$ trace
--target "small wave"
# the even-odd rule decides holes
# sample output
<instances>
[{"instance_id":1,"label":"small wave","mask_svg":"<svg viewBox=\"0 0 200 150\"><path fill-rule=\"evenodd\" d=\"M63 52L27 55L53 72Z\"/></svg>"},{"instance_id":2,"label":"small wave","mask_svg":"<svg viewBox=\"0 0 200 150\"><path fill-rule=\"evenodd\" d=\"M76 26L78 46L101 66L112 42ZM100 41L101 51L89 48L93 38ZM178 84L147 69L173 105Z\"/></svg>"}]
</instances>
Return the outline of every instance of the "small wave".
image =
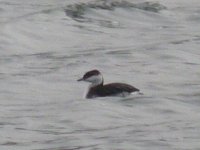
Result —
<instances>
[{"instance_id":1,"label":"small wave","mask_svg":"<svg viewBox=\"0 0 200 150\"><path fill-rule=\"evenodd\" d=\"M19 143L11 141L7 141L7 142L0 144L6 146L12 146L20 144Z\"/></svg>"},{"instance_id":2,"label":"small wave","mask_svg":"<svg viewBox=\"0 0 200 150\"><path fill-rule=\"evenodd\" d=\"M136 3L136 4L126 1L122 1L114 0L116 1L101 0L97 0L97 1L86 3L81 3L70 5L68 5L65 9L65 11L66 15L74 19L83 19L86 17L84 16L87 10L92 9L101 9L111 11L115 10L117 8L133 8L140 9L145 11L158 12L164 9L166 9L166 7L162 5L157 2L148 2Z\"/></svg>"}]
</instances>

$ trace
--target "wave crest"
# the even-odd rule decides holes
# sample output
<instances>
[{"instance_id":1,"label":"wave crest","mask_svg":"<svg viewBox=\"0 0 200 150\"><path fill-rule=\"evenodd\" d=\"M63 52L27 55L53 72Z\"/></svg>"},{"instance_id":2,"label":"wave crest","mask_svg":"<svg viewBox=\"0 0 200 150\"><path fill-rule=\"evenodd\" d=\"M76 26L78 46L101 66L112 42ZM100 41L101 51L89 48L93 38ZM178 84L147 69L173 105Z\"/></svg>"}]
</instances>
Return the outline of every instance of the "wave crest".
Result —
<instances>
[{"instance_id":1,"label":"wave crest","mask_svg":"<svg viewBox=\"0 0 200 150\"><path fill-rule=\"evenodd\" d=\"M97 0L97 1L86 3L81 3L70 5L68 5L65 9L65 11L66 15L70 17L75 19L76 18L84 18L85 12L90 9L102 9L110 11L116 10L114 9L118 8L133 8L140 9L146 11L154 12L156 13L164 9L166 9L166 7L157 2L149 2L133 3L126 1L122 1L114 0L116 1L101 0Z\"/></svg>"}]
</instances>

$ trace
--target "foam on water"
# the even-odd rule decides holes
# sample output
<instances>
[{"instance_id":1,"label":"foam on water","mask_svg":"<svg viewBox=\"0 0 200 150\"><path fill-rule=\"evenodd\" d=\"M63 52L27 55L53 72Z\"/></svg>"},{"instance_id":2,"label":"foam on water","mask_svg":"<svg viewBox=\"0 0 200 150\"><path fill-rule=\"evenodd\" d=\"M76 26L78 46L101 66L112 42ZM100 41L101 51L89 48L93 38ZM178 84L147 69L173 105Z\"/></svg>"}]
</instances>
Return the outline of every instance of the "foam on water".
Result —
<instances>
[{"instance_id":1,"label":"foam on water","mask_svg":"<svg viewBox=\"0 0 200 150\"><path fill-rule=\"evenodd\" d=\"M199 29L199 10L200 4L198 0L189 1L183 0L172 0L156 2L152 0L146 1L120 1L115 0L89 1L74 0L66 1L60 0L56 1L50 0L33 1L15 0L0 1L0 61L1 65L0 74L0 123L1 133L0 144L1 150L14 149L24 150L31 149L35 150L76 149L115 149L135 150L147 149L151 150L160 149L164 150L175 149L185 149L190 150L199 149L200 129L199 100L200 96L199 91L200 84L199 74L200 59L199 44L200 40ZM140 95L123 98L98 98L90 100L81 98L84 91L88 84L75 82L83 73L94 68L100 70L104 76L105 82L124 82L139 88L144 95Z\"/></svg>"}]
</instances>

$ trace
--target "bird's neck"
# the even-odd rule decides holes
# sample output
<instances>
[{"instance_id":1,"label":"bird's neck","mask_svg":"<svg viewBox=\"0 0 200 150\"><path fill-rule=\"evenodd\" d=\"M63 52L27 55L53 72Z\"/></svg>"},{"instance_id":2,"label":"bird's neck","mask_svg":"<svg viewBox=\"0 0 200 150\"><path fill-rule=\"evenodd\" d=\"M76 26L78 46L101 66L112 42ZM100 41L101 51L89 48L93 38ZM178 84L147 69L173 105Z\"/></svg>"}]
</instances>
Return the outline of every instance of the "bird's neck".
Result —
<instances>
[{"instance_id":1,"label":"bird's neck","mask_svg":"<svg viewBox=\"0 0 200 150\"><path fill-rule=\"evenodd\" d=\"M102 81L94 82L90 84L89 88L98 87L99 86L103 86L103 79Z\"/></svg>"},{"instance_id":2,"label":"bird's neck","mask_svg":"<svg viewBox=\"0 0 200 150\"><path fill-rule=\"evenodd\" d=\"M87 91L86 97L89 98L95 97L96 93L99 93L97 91L103 87L103 81L101 82L97 83L99 84L95 83L90 84L89 88L88 89L88 93Z\"/></svg>"}]
</instances>

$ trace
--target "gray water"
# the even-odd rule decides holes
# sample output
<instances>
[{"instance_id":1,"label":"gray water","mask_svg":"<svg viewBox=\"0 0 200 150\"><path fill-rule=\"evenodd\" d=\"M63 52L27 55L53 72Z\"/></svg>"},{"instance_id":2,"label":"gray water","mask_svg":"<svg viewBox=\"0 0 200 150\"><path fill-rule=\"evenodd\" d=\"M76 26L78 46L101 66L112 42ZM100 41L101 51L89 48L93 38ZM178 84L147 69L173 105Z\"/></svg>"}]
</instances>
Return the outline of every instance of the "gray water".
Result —
<instances>
[{"instance_id":1,"label":"gray water","mask_svg":"<svg viewBox=\"0 0 200 150\"><path fill-rule=\"evenodd\" d=\"M37 0L33 1L21 0L0 0L0 7L0 126L0 150L73 150L77 149L92 150L200 150L200 144L200 63L200 0L180 0L140 1L132 0L120 2L115 1L63 0ZM105 82L123 82L131 84L140 89L145 95L136 95L124 98L116 98L112 97L100 98L90 100L83 98L83 94L89 84L76 82L85 72L94 68L100 70L104 76Z\"/></svg>"}]
</instances>

